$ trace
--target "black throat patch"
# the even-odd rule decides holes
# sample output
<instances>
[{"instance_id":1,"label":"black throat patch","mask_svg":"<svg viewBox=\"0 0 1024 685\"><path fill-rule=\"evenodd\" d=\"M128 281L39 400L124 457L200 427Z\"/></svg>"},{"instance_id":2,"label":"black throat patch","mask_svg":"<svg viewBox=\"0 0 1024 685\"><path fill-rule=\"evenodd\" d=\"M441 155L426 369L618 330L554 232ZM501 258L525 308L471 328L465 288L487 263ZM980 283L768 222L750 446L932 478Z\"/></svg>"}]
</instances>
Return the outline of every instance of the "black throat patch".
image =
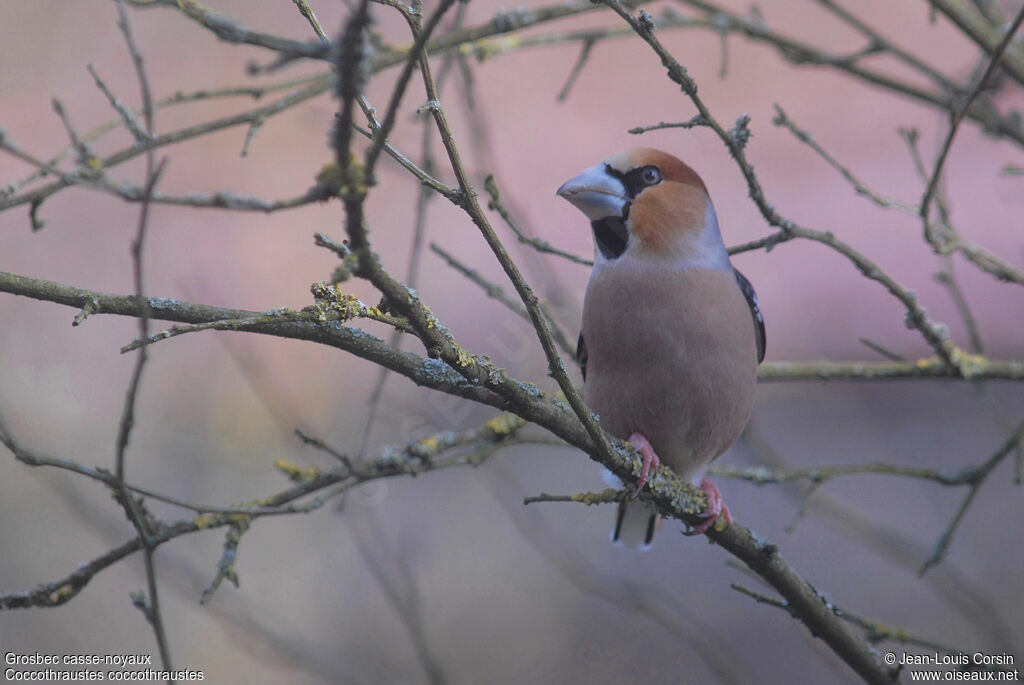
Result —
<instances>
[{"instance_id":1,"label":"black throat patch","mask_svg":"<svg viewBox=\"0 0 1024 685\"><path fill-rule=\"evenodd\" d=\"M621 256L625 251L628 245L628 232L623 218L611 216L595 221L591 223L597 247L606 259L613 260Z\"/></svg>"}]
</instances>

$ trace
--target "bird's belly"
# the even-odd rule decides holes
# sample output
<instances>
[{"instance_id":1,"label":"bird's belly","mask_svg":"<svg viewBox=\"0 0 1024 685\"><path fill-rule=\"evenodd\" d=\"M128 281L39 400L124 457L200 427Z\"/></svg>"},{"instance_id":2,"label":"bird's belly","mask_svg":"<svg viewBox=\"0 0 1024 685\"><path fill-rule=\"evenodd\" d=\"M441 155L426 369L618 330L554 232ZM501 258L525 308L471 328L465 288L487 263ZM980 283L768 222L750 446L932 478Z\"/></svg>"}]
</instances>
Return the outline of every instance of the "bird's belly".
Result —
<instances>
[{"instance_id":1,"label":"bird's belly","mask_svg":"<svg viewBox=\"0 0 1024 685\"><path fill-rule=\"evenodd\" d=\"M603 428L623 440L635 432L643 434L651 443L660 458L680 476L689 480L699 479L708 464L735 443L750 415L756 378L756 353L751 316L742 295L734 285L736 298L718 298L719 305L713 311L698 307L700 293L672 288L671 296L660 302L618 301L613 295L597 303L618 305L616 317L594 316L592 293L601 295L601 284L592 284L584 314L584 334L588 349L588 371L584 394L587 404L599 415ZM629 288L618 282L612 294L628 296Z\"/></svg>"},{"instance_id":2,"label":"bird's belly","mask_svg":"<svg viewBox=\"0 0 1024 685\"><path fill-rule=\"evenodd\" d=\"M598 414L604 429L624 440L634 433L641 433L649 440L661 459L682 477L688 479L699 478L707 464L727 449L738 437L750 414L750 400L737 390L745 379L735 378L712 384L700 379L696 369L666 365L653 368L647 363L631 363L620 358L616 364L606 368L594 363L592 352L584 400Z\"/></svg>"}]
</instances>

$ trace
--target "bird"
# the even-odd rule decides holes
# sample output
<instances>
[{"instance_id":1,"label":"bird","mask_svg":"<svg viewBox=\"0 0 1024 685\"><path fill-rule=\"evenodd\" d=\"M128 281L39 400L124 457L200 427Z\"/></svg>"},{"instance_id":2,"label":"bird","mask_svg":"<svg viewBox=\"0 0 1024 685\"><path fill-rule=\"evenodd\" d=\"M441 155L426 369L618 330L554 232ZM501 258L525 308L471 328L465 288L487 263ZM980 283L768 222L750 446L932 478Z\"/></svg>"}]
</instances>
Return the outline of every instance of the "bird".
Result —
<instances>
[{"instance_id":1,"label":"bird","mask_svg":"<svg viewBox=\"0 0 1024 685\"><path fill-rule=\"evenodd\" d=\"M703 534L720 516L731 524L732 516L713 480L703 476L710 463L736 443L752 412L759 363L764 360L766 343L763 314L753 286L730 262L706 184L690 166L664 151L636 147L609 157L564 183L556 193L579 209L590 221L595 246L593 267L585 294L577 357L584 379L583 398L606 432L633 445L643 458L636 493L642 490L650 473L660 462L705 492L708 504L702 521L688 529L687 535ZM620 503L611 540L633 546L649 546L660 519L650 506L635 498Z\"/></svg>"}]
</instances>

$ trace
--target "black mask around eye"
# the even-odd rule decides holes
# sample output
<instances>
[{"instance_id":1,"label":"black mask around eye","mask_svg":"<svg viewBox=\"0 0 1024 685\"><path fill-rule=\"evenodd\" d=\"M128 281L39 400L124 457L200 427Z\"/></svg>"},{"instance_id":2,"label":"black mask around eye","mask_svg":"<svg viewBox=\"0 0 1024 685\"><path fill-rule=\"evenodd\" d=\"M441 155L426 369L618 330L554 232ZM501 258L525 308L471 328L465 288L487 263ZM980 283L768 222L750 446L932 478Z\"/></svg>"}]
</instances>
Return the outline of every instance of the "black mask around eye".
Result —
<instances>
[{"instance_id":1,"label":"black mask around eye","mask_svg":"<svg viewBox=\"0 0 1024 685\"><path fill-rule=\"evenodd\" d=\"M605 165L605 172L619 180L623 185L627 196L630 200L635 199L640 192L645 188L659 184L662 180L660 169L654 165L646 165L634 168L624 173L609 165Z\"/></svg>"}]
</instances>

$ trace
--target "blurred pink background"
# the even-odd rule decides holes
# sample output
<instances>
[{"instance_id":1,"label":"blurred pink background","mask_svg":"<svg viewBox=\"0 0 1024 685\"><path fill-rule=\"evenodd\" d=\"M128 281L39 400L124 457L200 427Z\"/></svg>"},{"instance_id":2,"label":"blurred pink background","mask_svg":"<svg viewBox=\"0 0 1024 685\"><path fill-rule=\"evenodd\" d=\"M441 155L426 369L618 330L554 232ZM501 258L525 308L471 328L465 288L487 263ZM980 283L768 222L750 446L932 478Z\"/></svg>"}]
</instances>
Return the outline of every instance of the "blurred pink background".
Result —
<instances>
[{"instance_id":1,"label":"blurred pink background","mask_svg":"<svg viewBox=\"0 0 1024 685\"><path fill-rule=\"evenodd\" d=\"M855 682L849 669L782 611L753 603L728 584L763 589L713 546L679 537L671 523L647 554L608 545L613 510L556 504L521 506L523 496L601 489L600 470L576 450L526 447L500 452L483 465L373 484L310 516L261 518L242 539L237 567L242 587L223 586L208 606L197 604L220 559L224 530L178 538L156 553L166 625L176 668L203 669L209 682L320 682L448 682ZM1011 652L1024 661L1023 501L1007 459L973 502L943 564L919 580L916 573L967 491L906 479L860 476L828 482L792 533L785 530L801 504L797 490L719 479L736 518L774 542L798 571L841 607L967 652ZM896 128L916 126L929 164L946 130L946 115L828 69L791 66L771 46L728 38L728 76L720 78L721 41L708 30L664 30L658 36L699 83L701 96L724 125L747 113L753 135L746 150L773 205L785 216L848 241L896 277L966 347L965 329L946 290L932 278L941 267L912 216L875 208L792 134L771 125L774 102L877 193L913 204L924 190ZM768 233L733 159L708 129L627 134L633 126L688 119L695 113L645 44L633 37L599 42L565 103L555 102L580 48L565 44L512 52L473 66L479 144L454 74L441 97L477 182L492 172L524 229L562 248L589 256L592 243L585 220L553 192L567 178L611 153L636 144L664 148L695 166L709 187L729 245ZM192 501L224 505L266 495L287 486L272 461L331 465L291 434L297 426L348 453L357 452L377 368L336 350L246 334L202 332L156 345L144 378L127 471L130 481ZM876 461L953 469L985 461L1024 416L1024 387L1013 383L908 382L761 385L749 433L720 463L759 464L768 449L791 468ZM136 334L134 321L99 315L72 329L73 309L0 293L0 413L26 447L112 469L118 418L134 359L117 351ZM335 202L268 214L156 206L145 250L148 294L256 310L309 305L309 284L328 278L336 260L311 240L317 231L341 238L342 210ZM59 97L81 134L114 115L85 68L91 63L122 100L135 107L139 90L111 3L38 2L0 4L0 127L18 146L44 159L64 148L67 136L49 101ZM756 287L768 322L768 360L880 359L856 339L865 336L913 359L931 354L918 334L905 328L900 303L820 244L793 242L734 259ZM30 468L0 453L0 593L29 590L126 541L134 531L103 487L67 473ZM243 126L158 151L170 161L159 189L166 193L230 191L270 199L301 195L331 156L326 139L337 104L326 95L266 121L242 159ZM88 189L71 188L43 203L44 231L31 233L25 206L0 213L0 270L121 294L132 290L130 253L139 207ZM0 652L156 653L151 632L128 595L146 585L141 558L132 557L100 575L63 608L0 612ZM1024 166L1024 152L964 123L945 168L953 220L961 232L1016 265L1024 264L1024 178L999 175L1008 162ZM246 84L245 63L270 61L266 50L225 44L172 8L130 12L155 95ZM518 377L551 387L532 330L426 251L418 290L467 350L488 355ZM927 2L845 3L885 35L957 80L971 75L977 50L942 18L929 23ZM386 386L370 453L442 430L472 428L493 414L393 379ZM956 270L992 358L1024 358L1024 294L957 259ZM406 272L418 184L387 158L367 205L372 242L393 273ZM504 240L574 341L588 269L521 249L495 215ZM769 26L839 54L855 53L865 42L814 2L795 0L762 7ZM504 286L500 268L467 218L440 198L430 204L427 237ZM217 0L208 5L255 30L308 40L313 33L292 4ZM256 106L241 98L162 109L155 127L161 133ZM391 141L417 157L423 128L410 114L426 97L414 81ZM598 11L534 28L531 33L619 24L609 11ZM408 34L394 12L376 6L377 27L392 43L406 44ZM343 25L344 4L322 0L311 3L329 34ZM396 70L375 75L367 95L383 111ZM32 167L0 153L0 186L27 175ZM480 0L467 7L467 24L483 23L506 6ZM108 171L111 179L142 183L142 157ZM889 57L866 62L920 85L928 85ZM1001 109L1024 107L1022 90L1010 83L996 99ZM120 131L93 144L102 156L132 144ZM321 70L316 63L286 69L266 82ZM375 304L367 284L350 281L351 291ZM153 505L167 519L189 512ZM383 586L397 587L399 611Z\"/></svg>"}]
</instances>

